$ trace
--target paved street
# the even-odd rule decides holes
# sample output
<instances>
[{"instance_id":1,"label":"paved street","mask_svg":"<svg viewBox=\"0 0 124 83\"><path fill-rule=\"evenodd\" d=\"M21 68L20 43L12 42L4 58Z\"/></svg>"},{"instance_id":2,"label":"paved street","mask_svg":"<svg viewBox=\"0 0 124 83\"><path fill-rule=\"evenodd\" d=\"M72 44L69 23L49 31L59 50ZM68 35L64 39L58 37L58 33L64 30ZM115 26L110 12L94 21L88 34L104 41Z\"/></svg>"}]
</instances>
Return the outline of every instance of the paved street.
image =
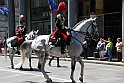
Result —
<instances>
[{"instance_id":1,"label":"paved street","mask_svg":"<svg viewBox=\"0 0 124 83\"><path fill-rule=\"evenodd\" d=\"M42 73L37 69L37 61L39 61L35 58L32 59L32 66L34 69L34 71L30 71L28 65L28 59L26 59L24 65L23 64L24 70L19 70L11 69L10 67L10 63L9 56L6 61L3 56L0 56L0 81L3 83L45 83L45 80ZM85 63L84 79L84 83L116 83L123 83L124 81L124 68L123 66L119 66L109 65L99 64ZM71 83L70 76L70 61L60 61L60 65L63 67L57 68L56 65L56 60L53 60L51 64L53 66L49 67L48 64L48 60L46 64L46 68L45 68L47 73L53 81L53 83ZM78 79L80 75L80 67L79 63L77 63L76 68L74 75L75 79L77 83L81 83ZM20 57L14 57L14 64L16 64L20 61Z\"/></svg>"}]
</instances>

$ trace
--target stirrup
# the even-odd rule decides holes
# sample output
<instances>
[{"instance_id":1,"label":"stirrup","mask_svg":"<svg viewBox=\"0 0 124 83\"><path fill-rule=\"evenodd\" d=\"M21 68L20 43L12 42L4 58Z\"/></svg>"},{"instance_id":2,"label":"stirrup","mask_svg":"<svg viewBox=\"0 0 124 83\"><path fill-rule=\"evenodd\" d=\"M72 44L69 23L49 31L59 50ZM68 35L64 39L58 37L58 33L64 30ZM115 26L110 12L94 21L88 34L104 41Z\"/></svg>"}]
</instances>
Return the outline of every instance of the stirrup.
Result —
<instances>
[{"instance_id":1,"label":"stirrup","mask_svg":"<svg viewBox=\"0 0 124 83\"><path fill-rule=\"evenodd\" d=\"M62 50L61 53L62 54L68 53L70 51L66 49L64 50Z\"/></svg>"}]
</instances>

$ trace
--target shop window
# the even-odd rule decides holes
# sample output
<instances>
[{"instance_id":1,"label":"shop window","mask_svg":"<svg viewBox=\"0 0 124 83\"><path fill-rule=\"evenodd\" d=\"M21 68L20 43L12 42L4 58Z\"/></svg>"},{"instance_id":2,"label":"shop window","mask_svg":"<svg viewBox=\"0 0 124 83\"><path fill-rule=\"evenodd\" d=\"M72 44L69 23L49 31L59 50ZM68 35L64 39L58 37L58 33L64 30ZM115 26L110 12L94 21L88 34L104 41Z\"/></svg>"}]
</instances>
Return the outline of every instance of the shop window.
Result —
<instances>
[{"instance_id":1,"label":"shop window","mask_svg":"<svg viewBox=\"0 0 124 83\"><path fill-rule=\"evenodd\" d=\"M44 30L43 27L43 23L41 22L35 22L37 23L32 23L32 31L34 29L35 30L39 30L39 34L43 34Z\"/></svg>"},{"instance_id":2,"label":"shop window","mask_svg":"<svg viewBox=\"0 0 124 83\"><path fill-rule=\"evenodd\" d=\"M32 23L32 29L37 30L39 30L39 34L41 35L46 34L44 35L52 33L51 32L51 27L50 22L44 22L46 21L42 22L38 22Z\"/></svg>"},{"instance_id":3,"label":"shop window","mask_svg":"<svg viewBox=\"0 0 124 83\"><path fill-rule=\"evenodd\" d=\"M96 13L99 14L103 13L103 0L96 0Z\"/></svg>"},{"instance_id":4,"label":"shop window","mask_svg":"<svg viewBox=\"0 0 124 83\"><path fill-rule=\"evenodd\" d=\"M90 10L90 1L79 1L78 4L78 15L81 16L89 16Z\"/></svg>"},{"instance_id":5,"label":"shop window","mask_svg":"<svg viewBox=\"0 0 124 83\"><path fill-rule=\"evenodd\" d=\"M51 29L50 22L44 22L44 31L45 33L43 34L48 34L48 35L51 33Z\"/></svg>"},{"instance_id":6,"label":"shop window","mask_svg":"<svg viewBox=\"0 0 124 83\"><path fill-rule=\"evenodd\" d=\"M0 0L0 5L4 5L5 3L5 1L4 0Z\"/></svg>"}]
</instances>

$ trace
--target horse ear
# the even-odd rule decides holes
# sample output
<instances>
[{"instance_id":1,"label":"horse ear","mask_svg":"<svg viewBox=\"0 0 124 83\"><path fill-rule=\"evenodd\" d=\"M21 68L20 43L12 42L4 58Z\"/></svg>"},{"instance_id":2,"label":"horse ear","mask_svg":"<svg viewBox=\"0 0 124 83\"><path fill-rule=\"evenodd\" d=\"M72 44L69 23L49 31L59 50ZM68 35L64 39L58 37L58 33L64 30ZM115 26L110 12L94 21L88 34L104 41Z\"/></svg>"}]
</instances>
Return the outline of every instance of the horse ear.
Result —
<instances>
[{"instance_id":1,"label":"horse ear","mask_svg":"<svg viewBox=\"0 0 124 83\"><path fill-rule=\"evenodd\" d=\"M39 31L40 30L37 30L37 34Z\"/></svg>"},{"instance_id":2,"label":"horse ear","mask_svg":"<svg viewBox=\"0 0 124 83\"><path fill-rule=\"evenodd\" d=\"M92 19L95 20L98 18L96 17L94 18Z\"/></svg>"}]
</instances>

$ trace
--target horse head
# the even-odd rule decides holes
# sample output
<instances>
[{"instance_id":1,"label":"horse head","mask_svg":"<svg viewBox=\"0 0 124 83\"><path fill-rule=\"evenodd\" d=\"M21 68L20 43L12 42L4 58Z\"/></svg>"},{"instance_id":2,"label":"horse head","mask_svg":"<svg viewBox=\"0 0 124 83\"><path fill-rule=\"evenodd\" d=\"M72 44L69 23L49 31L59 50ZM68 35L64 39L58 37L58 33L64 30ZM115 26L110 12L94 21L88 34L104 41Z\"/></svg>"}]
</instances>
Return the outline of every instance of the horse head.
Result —
<instances>
[{"instance_id":1,"label":"horse head","mask_svg":"<svg viewBox=\"0 0 124 83\"><path fill-rule=\"evenodd\" d=\"M96 20L97 16L96 18L91 18L84 20L83 20L78 23L73 27L74 31L78 32L79 33L86 35L85 36L86 38L86 36L96 41L98 40L99 36L98 30L97 27ZM81 38L83 38L82 36Z\"/></svg>"},{"instance_id":2,"label":"horse head","mask_svg":"<svg viewBox=\"0 0 124 83\"><path fill-rule=\"evenodd\" d=\"M38 34L39 30L35 31L33 30L28 34L27 35L25 39L28 40L32 40L36 38L37 36L38 38Z\"/></svg>"},{"instance_id":3,"label":"horse head","mask_svg":"<svg viewBox=\"0 0 124 83\"><path fill-rule=\"evenodd\" d=\"M96 41L99 39L99 35L97 26L96 19L97 17L93 18L90 18L89 25L89 26L86 31L86 37L88 34L91 38L92 39Z\"/></svg>"}]
</instances>

